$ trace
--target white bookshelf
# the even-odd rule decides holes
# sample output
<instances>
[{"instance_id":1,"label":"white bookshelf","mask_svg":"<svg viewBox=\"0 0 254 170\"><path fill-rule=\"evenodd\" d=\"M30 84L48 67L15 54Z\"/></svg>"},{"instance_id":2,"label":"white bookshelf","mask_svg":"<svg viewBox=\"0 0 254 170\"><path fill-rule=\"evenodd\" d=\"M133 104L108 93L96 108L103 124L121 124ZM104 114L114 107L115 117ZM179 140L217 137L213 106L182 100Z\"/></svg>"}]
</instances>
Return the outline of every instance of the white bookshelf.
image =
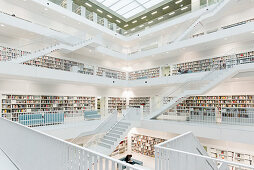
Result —
<instances>
[{"instance_id":1,"label":"white bookshelf","mask_svg":"<svg viewBox=\"0 0 254 170\"><path fill-rule=\"evenodd\" d=\"M146 115L144 114L149 114L151 110L151 97L131 97L129 100L129 107L138 107L143 106L143 114Z\"/></svg>"},{"instance_id":2,"label":"white bookshelf","mask_svg":"<svg viewBox=\"0 0 254 170\"><path fill-rule=\"evenodd\" d=\"M123 112L121 111L126 109L127 102L126 98L118 97L108 97L108 112L113 112L111 111L116 110L119 112L117 113L121 113Z\"/></svg>"},{"instance_id":3,"label":"white bookshelf","mask_svg":"<svg viewBox=\"0 0 254 170\"><path fill-rule=\"evenodd\" d=\"M75 111L90 110L95 110L96 108L95 102L96 98L95 97L77 96L57 96L35 95L20 95L8 94L4 94L3 93L1 103L2 101L1 112L3 117L6 117L11 119L12 120L16 121L18 120L18 116L19 114L30 113L41 111L63 111L66 113Z\"/></svg>"},{"instance_id":4,"label":"white bookshelf","mask_svg":"<svg viewBox=\"0 0 254 170\"><path fill-rule=\"evenodd\" d=\"M128 77L129 80L147 79L152 78L156 78L160 76L160 67L156 67L156 68L147 69L143 70L133 71L134 72L129 72Z\"/></svg>"},{"instance_id":5,"label":"white bookshelf","mask_svg":"<svg viewBox=\"0 0 254 170\"><path fill-rule=\"evenodd\" d=\"M19 57L25 56L31 53L29 52L20 50L12 48L1 46L0 47L0 61L9 61L13 59L15 59Z\"/></svg>"}]
</instances>

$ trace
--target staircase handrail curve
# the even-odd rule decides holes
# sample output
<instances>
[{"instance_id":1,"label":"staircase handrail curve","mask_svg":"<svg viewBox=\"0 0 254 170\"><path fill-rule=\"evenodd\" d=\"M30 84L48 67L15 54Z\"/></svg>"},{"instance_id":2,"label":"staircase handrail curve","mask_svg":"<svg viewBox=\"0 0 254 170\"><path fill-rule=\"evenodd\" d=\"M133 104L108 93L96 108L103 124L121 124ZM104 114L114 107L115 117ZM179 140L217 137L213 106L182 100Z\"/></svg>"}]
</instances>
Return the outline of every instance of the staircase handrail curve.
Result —
<instances>
[{"instance_id":1,"label":"staircase handrail curve","mask_svg":"<svg viewBox=\"0 0 254 170\"><path fill-rule=\"evenodd\" d=\"M113 109L115 110L112 110L110 115L108 116L101 122L99 124L95 129L96 129L103 125L104 123L105 125L105 121L106 122L112 118L116 113L117 115L117 109ZM71 139L71 143L74 143L76 140L78 138L83 134L81 133L77 136L72 140Z\"/></svg>"},{"instance_id":2,"label":"staircase handrail curve","mask_svg":"<svg viewBox=\"0 0 254 170\"><path fill-rule=\"evenodd\" d=\"M125 119L126 117L134 108L129 108L126 114L123 114L123 117L114 124L105 134L106 134L110 133L113 128L118 125L121 121Z\"/></svg>"},{"instance_id":3,"label":"staircase handrail curve","mask_svg":"<svg viewBox=\"0 0 254 170\"><path fill-rule=\"evenodd\" d=\"M196 24L192 27L194 27L198 24L203 20L203 18L204 16L206 20L206 15L207 15L212 12L216 9L217 9L218 5L219 7L220 5L224 0L218 0L220 1L216 3L218 4L212 9L214 10L210 12L209 10L209 12L205 11L199 16L197 20L195 20L191 23L190 27L188 27L188 29L183 32L184 35L186 31L187 33L187 34L182 37L181 36L176 38L174 41L175 42L179 41L183 38L187 36L188 32L189 29L191 29L193 24ZM206 4L207 5L206 8L210 5ZM202 14L207 13L204 15Z\"/></svg>"},{"instance_id":4,"label":"staircase handrail curve","mask_svg":"<svg viewBox=\"0 0 254 170\"><path fill-rule=\"evenodd\" d=\"M119 124L119 122L120 122L127 116L125 115L129 115L127 114L133 110L133 108L129 108L128 112L127 113L123 115L123 117L114 124L107 132L99 134L96 135L87 142L85 146L88 146L91 142L95 142L95 143L99 142L102 138L104 136L107 134L109 134L111 130ZM101 137L98 137L99 136Z\"/></svg>"},{"instance_id":5,"label":"staircase handrail curve","mask_svg":"<svg viewBox=\"0 0 254 170\"><path fill-rule=\"evenodd\" d=\"M93 136L93 137L89 139L83 147L87 148L87 147L96 142L98 142L101 137L105 135L105 133L100 133Z\"/></svg>"},{"instance_id":6,"label":"staircase handrail curve","mask_svg":"<svg viewBox=\"0 0 254 170\"><path fill-rule=\"evenodd\" d=\"M196 82L196 80L190 80L192 81L188 81L183 84L179 87L179 86L177 87L171 92L167 95L162 98L161 100L157 102L157 104L162 103L164 102L164 98L167 97L165 98L169 97L172 97L172 101L171 99L172 102L175 97L173 97L173 95L177 90L181 89L190 84L194 82ZM208 78L210 78L210 75L213 75L213 73L218 71L218 67L220 66L217 66L213 68L213 70L206 74L205 77L200 80L201 81L203 81L207 79Z\"/></svg>"}]
</instances>

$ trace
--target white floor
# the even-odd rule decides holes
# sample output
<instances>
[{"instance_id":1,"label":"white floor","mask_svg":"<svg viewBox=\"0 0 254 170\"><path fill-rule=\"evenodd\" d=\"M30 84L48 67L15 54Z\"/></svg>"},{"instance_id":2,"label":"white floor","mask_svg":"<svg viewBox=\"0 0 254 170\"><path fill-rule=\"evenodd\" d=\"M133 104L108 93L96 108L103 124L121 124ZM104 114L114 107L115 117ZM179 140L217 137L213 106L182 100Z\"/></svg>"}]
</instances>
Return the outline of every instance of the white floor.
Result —
<instances>
[{"instance_id":1,"label":"white floor","mask_svg":"<svg viewBox=\"0 0 254 170\"><path fill-rule=\"evenodd\" d=\"M93 120L89 121L81 120L74 119L76 120L69 120L64 122L66 123L63 124L46 126L34 127L33 129L41 131L49 135L51 135L59 138L65 140L77 137L80 133L91 131L95 129L100 123L103 120Z\"/></svg>"},{"instance_id":2,"label":"white floor","mask_svg":"<svg viewBox=\"0 0 254 170\"><path fill-rule=\"evenodd\" d=\"M3 170L18 170L17 168L9 159L0 148L0 169Z\"/></svg>"},{"instance_id":3,"label":"white floor","mask_svg":"<svg viewBox=\"0 0 254 170\"><path fill-rule=\"evenodd\" d=\"M132 159L135 159L143 162L143 168L147 170L154 170L155 168L155 158L144 155L138 153L132 152L126 152L123 154L113 156L113 158L120 159L124 157L128 154L131 154L132 155Z\"/></svg>"}]
</instances>

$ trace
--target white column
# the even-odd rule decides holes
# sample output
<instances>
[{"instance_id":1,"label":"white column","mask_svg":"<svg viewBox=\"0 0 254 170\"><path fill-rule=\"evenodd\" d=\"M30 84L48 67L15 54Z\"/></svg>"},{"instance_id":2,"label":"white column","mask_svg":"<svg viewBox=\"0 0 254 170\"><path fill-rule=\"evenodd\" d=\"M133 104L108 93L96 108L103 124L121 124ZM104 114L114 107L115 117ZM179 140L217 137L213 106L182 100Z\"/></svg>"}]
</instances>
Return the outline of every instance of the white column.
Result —
<instances>
[{"instance_id":1,"label":"white column","mask_svg":"<svg viewBox=\"0 0 254 170\"><path fill-rule=\"evenodd\" d=\"M80 6L81 13L81 17L82 16L86 17L86 8L84 6Z\"/></svg>"},{"instance_id":2,"label":"white column","mask_svg":"<svg viewBox=\"0 0 254 170\"><path fill-rule=\"evenodd\" d=\"M104 19L104 27L108 27L108 20L106 18L102 18Z\"/></svg>"},{"instance_id":3,"label":"white column","mask_svg":"<svg viewBox=\"0 0 254 170\"><path fill-rule=\"evenodd\" d=\"M73 0L66 0L66 5L67 7L66 8L71 11L72 11L72 8Z\"/></svg>"},{"instance_id":4,"label":"white column","mask_svg":"<svg viewBox=\"0 0 254 170\"><path fill-rule=\"evenodd\" d=\"M193 11L198 10L200 7L200 0L192 0L191 3L192 12Z\"/></svg>"},{"instance_id":5,"label":"white column","mask_svg":"<svg viewBox=\"0 0 254 170\"><path fill-rule=\"evenodd\" d=\"M97 13L93 12L93 22L97 23Z\"/></svg>"},{"instance_id":6,"label":"white column","mask_svg":"<svg viewBox=\"0 0 254 170\"><path fill-rule=\"evenodd\" d=\"M116 32L116 28L117 26L114 22L113 24L113 31Z\"/></svg>"}]
</instances>

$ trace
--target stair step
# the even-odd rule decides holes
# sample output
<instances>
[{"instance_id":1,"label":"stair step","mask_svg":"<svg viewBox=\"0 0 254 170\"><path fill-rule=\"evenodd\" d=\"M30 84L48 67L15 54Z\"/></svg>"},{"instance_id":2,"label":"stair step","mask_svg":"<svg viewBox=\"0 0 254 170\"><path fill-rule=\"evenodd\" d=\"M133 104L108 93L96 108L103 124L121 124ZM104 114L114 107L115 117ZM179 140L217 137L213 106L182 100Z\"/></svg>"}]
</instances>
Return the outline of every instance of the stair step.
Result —
<instances>
[{"instance_id":1,"label":"stair step","mask_svg":"<svg viewBox=\"0 0 254 170\"><path fill-rule=\"evenodd\" d=\"M125 132L126 130L127 129L115 127L114 130L116 130L120 132Z\"/></svg>"},{"instance_id":2,"label":"stair step","mask_svg":"<svg viewBox=\"0 0 254 170\"><path fill-rule=\"evenodd\" d=\"M130 124L131 123L123 122L118 122L118 126L119 125L129 126Z\"/></svg>"},{"instance_id":3,"label":"stair step","mask_svg":"<svg viewBox=\"0 0 254 170\"><path fill-rule=\"evenodd\" d=\"M128 126L122 125L116 125L116 128L127 129L128 129Z\"/></svg>"},{"instance_id":4,"label":"stair step","mask_svg":"<svg viewBox=\"0 0 254 170\"><path fill-rule=\"evenodd\" d=\"M104 139L113 141L117 141L117 138L111 136L107 136L107 135L102 138Z\"/></svg>"},{"instance_id":5,"label":"stair step","mask_svg":"<svg viewBox=\"0 0 254 170\"><path fill-rule=\"evenodd\" d=\"M101 139L101 142L111 145L114 145L114 141L103 139Z\"/></svg>"},{"instance_id":6,"label":"stair step","mask_svg":"<svg viewBox=\"0 0 254 170\"><path fill-rule=\"evenodd\" d=\"M118 131L114 129L110 131L110 133L113 132L111 133L122 135L124 133L119 131Z\"/></svg>"},{"instance_id":7,"label":"stair step","mask_svg":"<svg viewBox=\"0 0 254 170\"><path fill-rule=\"evenodd\" d=\"M120 136L121 135L117 134L111 132L106 135L108 136L118 138L120 138Z\"/></svg>"},{"instance_id":8,"label":"stair step","mask_svg":"<svg viewBox=\"0 0 254 170\"><path fill-rule=\"evenodd\" d=\"M111 146L108 144L101 142L99 142L98 145L106 148L111 149Z\"/></svg>"}]
</instances>

